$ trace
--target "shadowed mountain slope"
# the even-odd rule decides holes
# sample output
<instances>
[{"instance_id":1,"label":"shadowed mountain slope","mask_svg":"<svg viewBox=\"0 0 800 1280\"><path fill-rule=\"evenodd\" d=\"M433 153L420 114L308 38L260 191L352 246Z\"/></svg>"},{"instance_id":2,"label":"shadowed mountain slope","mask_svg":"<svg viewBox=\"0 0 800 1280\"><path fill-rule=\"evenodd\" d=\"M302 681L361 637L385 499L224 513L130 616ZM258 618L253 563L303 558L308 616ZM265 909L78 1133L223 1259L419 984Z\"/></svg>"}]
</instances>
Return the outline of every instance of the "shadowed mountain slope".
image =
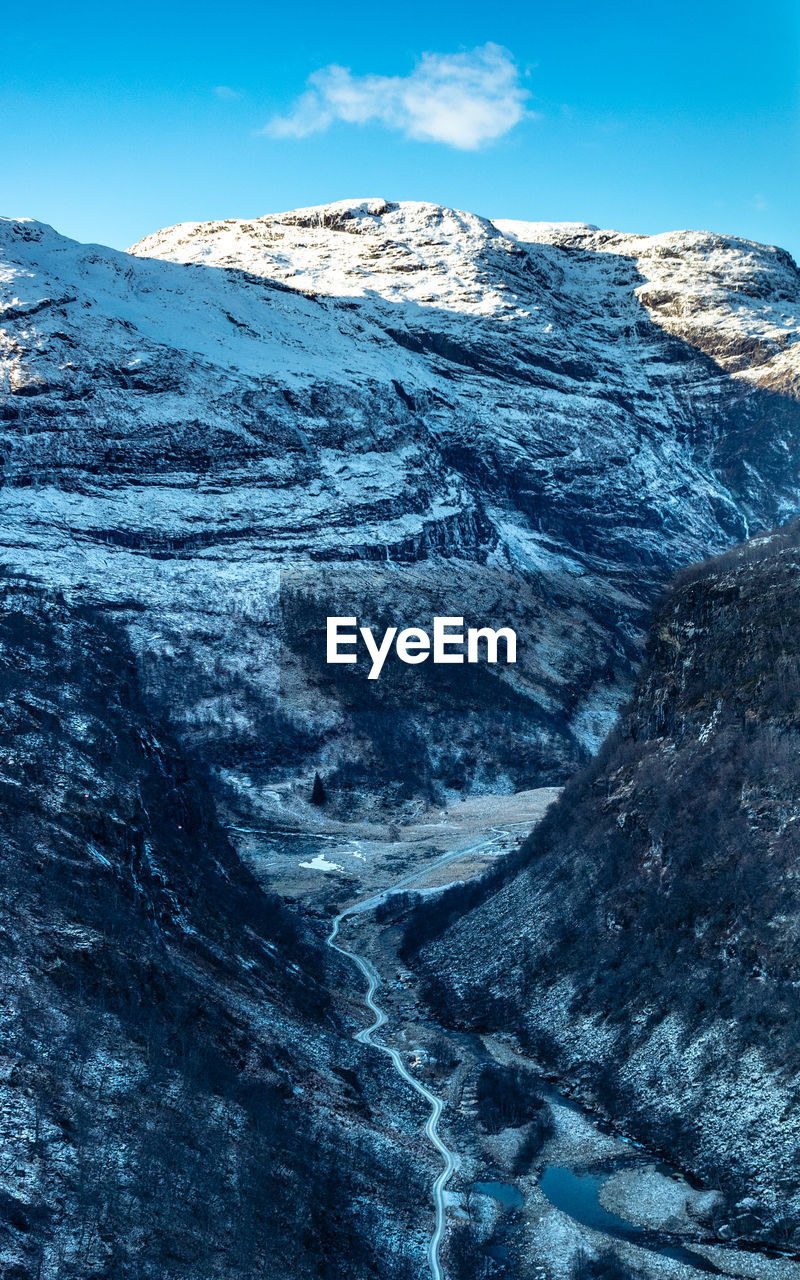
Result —
<instances>
[{"instance_id":1,"label":"shadowed mountain slope","mask_svg":"<svg viewBox=\"0 0 800 1280\"><path fill-rule=\"evenodd\" d=\"M800 525L744 545L681 575L657 610L633 701L590 767L572 782L529 841L508 883L422 949L436 1000L473 1024L511 1029L547 1063L645 1141L660 1145L687 1168L728 1192L732 1206L725 1230L750 1239L799 1245L800 1029L800 892L797 869L800 852ZM416 922L418 941L447 922L442 907Z\"/></svg>"},{"instance_id":2,"label":"shadowed mountain slope","mask_svg":"<svg viewBox=\"0 0 800 1280\"><path fill-rule=\"evenodd\" d=\"M71 608L55 594L7 577L0 588L0 1103L4 1161L0 1176L0 1272L8 1280L175 1280L179 1277L326 1276L418 1276L426 1190L413 1176L396 1134L366 1100L379 1087L333 1011L326 985L336 982L315 942L281 901L264 893L232 851L215 821L204 778L193 775L170 735L143 707L132 654L114 624L89 607ZM361 1073L358 1095L348 1083L357 1064ZM405 1242L387 1247L386 1232ZM380 1080L390 1108L394 1093Z\"/></svg>"}]
</instances>

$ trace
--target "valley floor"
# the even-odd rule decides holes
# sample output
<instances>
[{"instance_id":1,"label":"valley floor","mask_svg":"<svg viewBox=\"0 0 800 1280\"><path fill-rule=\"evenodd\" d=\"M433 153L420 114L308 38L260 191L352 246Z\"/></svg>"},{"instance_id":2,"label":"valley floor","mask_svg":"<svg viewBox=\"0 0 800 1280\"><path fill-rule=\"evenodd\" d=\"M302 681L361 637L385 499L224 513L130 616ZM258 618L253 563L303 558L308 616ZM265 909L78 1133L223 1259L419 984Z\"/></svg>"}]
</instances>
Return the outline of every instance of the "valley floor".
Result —
<instances>
[{"instance_id":1,"label":"valley floor","mask_svg":"<svg viewBox=\"0 0 800 1280\"><path fill-rule=\"evenodd\" d=\"M273 890L303 903L305 910L323 909L332 903L343 904L394 886L412 871L415 875L414 892L430 892L481 873L492 861L518 846L559 794L560 788L548 787L507 795L472 796L435 810L421 811L415 819L401 823L341 822L325 818L325 810L289 802L284 805L279 792L273 793L275 802L263 827L230 825L227 830L245 863ZM445 866L438 866L443 854L461 854ZM430 863L430 874L423 874Z\"/></svg>"},{"instance_id":2,"label":"valley floor","mask_svg":"<svg viewBox=\"0 0 800 1280\"><path fill-rule=\"evenodd\" d=\"M395 886L428 893L479 874L493 861L514 849L558 794L551 787L514 795L470 798L402 827L344 826L311 814L302 827L294 814L294 828L233 831L243 855L271 886L302 905L304 913L330 919L335 911L369 901L369 909L344 916L336 939L361 965L352 967L352 983L337 995L367 1054L374 1058L383 1047L395 1050L406 1072L444 1104L438 1130L456 1165L444 1193L445 1233L440 1251L444 1280L498 1277L508 1280L615 1280L623 1275L681 1280L711 1273L756 1280L800 1280L800 1260L749 1252L720 1241L709 1224L718 1192L693 1185L654 1154L641 1149L569 1099L569 1083L546 1079L535 1061L525 1058L511 1037L481 1036L449 1030L435 1022L422 998L414 975L398 958L402 922L395 913L379 923L372 908ZM549 1133L541 1143L531 1142L531 1124L524 1122L490 1133L482 1122L476 1089L482 1072L492 1065L523 1069L548 1110ZM414 1147L431 1189L444 1166L421 1122L420 1100L405 1082L409 1097L408 1117L397 1136L398 1145ZM432 1194L420 1232L420 1277L440 1275L429 1255L435 1212ZM367 970L377 977L373 1006L364 1007ZM375 1009L387 1019L370 1040L364 1029L375 1021Z\"/></svg>"}]
</instances>

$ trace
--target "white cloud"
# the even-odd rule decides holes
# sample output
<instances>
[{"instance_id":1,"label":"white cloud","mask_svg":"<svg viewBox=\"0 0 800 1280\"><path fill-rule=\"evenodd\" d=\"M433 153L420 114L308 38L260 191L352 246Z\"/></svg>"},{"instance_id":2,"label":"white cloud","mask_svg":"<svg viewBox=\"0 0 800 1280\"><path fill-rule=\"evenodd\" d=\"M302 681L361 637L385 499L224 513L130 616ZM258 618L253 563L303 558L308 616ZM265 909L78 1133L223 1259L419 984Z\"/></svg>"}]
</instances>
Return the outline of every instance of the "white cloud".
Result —
<instances>
[{"instance_id":1,"label":"white cloud","mask_svg":"<svg viewBox=\"0 0 800 1280\"><path fill-rule=\"evenodd\" d=\"M243 95L241 92L229 86L224 85L214 86L214 94L220 99L224 101L233 101L241 99Z\"/></svg>"},{"instance_id":2,"label":"white cloud","mask_svg":"<svg viewBox=\"0 0 800 1280\"><path fill-rule=\"evenodd\" d=\"M490 42L472 51L458 54L425 54L407 77L375 75L354 76L348 68L330 64L309 76L307 88L287 115L274 117L263 131L275 137L303 137L326 130L336 120L357 124L377 121L414 139L439 142L464 150L475 149L504 135L523 118L528 91L521 87L519 69L508 51Z\"/></svg>"}]
</instances>

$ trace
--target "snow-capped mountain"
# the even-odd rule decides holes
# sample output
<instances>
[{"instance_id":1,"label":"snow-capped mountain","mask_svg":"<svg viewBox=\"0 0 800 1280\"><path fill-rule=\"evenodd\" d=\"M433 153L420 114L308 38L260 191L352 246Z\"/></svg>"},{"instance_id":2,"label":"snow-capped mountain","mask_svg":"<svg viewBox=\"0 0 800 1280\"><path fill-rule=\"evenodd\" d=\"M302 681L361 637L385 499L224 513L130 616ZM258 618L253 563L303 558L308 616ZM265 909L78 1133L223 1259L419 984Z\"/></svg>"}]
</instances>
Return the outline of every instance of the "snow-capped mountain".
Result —
<instances>
[{"instance_id":1,"label":"snow-capped mountain","mask_svg":"<svg viewBox=\"0 0 800 1280\"><path fill-rule=\"evenodd\" d=\"M800 510L800 273L782 250L704 232L632 237L579 224L496 222L432 205L371 199L241 221L179 225L146 238L127 253L76 243L33 221L0 221L4 515L0 553L6 564L121 611L151 691L166 690L183 737L237 783L324 774L334 796L340 783L388 785L403 754L414 759L403 794L437 784L493 787L552 781L599 741L630 684L648 604L673 569ZM349 613L410 624L442 612L518 628L522 640L517 668L481 668L473 683L442 685L428 667L370 686L356 676L334 683L324 665L319 619Z\"/></svg>"}]
</instances>

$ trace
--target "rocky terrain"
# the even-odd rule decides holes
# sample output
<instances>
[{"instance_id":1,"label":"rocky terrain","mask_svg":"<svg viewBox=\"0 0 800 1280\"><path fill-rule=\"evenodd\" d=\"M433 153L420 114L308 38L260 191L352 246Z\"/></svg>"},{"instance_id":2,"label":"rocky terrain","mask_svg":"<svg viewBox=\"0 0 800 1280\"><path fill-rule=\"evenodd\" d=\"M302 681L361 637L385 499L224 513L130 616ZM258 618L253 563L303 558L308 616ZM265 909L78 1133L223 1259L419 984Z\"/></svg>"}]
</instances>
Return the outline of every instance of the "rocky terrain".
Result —
<instances>
[{"instance_id":1,"label":"rocky terrain","mask_svg":"<svg viewBox=\"0 0 800 1280\"><path fill-rule=\"evenodd\" d=\"M0 1262L12 1280L248 1280L255 1275L412 1279L425 1275L436 1153L421 1140L426 1110L353 1035L366 1015L355 967L328 945L332 918L364 891L419 881L412 862L435 864L459 825L447 815L498 794L559 785L598 747L634 682L650 608L675 570L800 511L799 270L781 250L700 232L633 237L581 225L493 222L436 206L363 200L254 219L168 228L124 253L70 242L39 222L0 220L0 465L2 472L0 655L0 956L2 962ZM679 587L658 616L641 685L621 728L522 851L499 810L450 868L465 880L493 859L489 888L467 884L442 896L444 914L415 907L404 954L428 942L420 963L431 1007L476 1029L514 1029L527 1054L727 1192L728 1232L790 1244L798 1196L794 1152L793 833L795 541L791 535L716 563ZM519 631L517 666L403 667L391 660L374 684L364 669L325 665L326 615L428 628L435 613ZM360 931L386 969L386 1005L407 1011L397 1041L460 1098L437 1027L382 932ZM443 1256L470 1268L450 1222ZM522 1254L540 1280L547 1257L528 1241ZM263 887L283 877L283 900Z\"/></svg>"},{"instance_id":2,"label":"rocky terrain","mask_svg":"<svg viewBox=\"0 0 800 1280\"><path fill-rule=\"evenodd\" d=\"M428 940L416 962L430 975L429 993L444 1015L474 1027L513 1031L528 1052L635 1136L727 1195L727 1209L717 1220L718 1238L798 1250L800 1194L797 1163L800 1117L798 946L800 906L797 882L800 726L800 525L750 542L679 576L656 612L634 698L598 755L567 787L523 850L517 870L467 915L462 887L417 922L417 941Z\"/></svg>"},{"instance_id":3,"label":"rocky terrain","mask_svg":"<svg viewBox=\"0 0 800 1280\"><path fill-rule=\"evenodd\" d=\"M703 232L630 237L577 224L497 223L433 205L364 200L242 221L180 225L147 238L127 254L73 243L37 222L0 222L3 525L0 555L7 564L117 613L133 642L145 693L168 710L183 747L209 767L229 812L273 816L280 788L307 796L315 770L322 774L331 806L344 815L373 799L396 808L444 792L514 789L561 782L601 741L632 682L649 605L673 570L798 510L798 271L781 250ZM428 626L433 612L465 615L469 623L517 626L522 640L516 668L387 668L379 683L367 687L363 670L325 668L320 629L328 613Z\"/></svg>"},{"instance_id":4,"label":"rocky terrain","mask_svg":"<svg viewBox=\"0 0 800 1280\"><path fill-rule=\"evenodd\" d=\"M176 1280L180 1277L396 1277L422 1277L428 1193L420 1163L414 1106L355 1045L330 991L342 985L336 957L323 951L295 911L261 890L224 838L210 806L206 778L193 773L168 731L144 707L132 654L118 628L90 607L71 607L55 594L6 577L0 586L0 1101L0 1272L5 1280Z\"/></svg>"}]
</instances>

